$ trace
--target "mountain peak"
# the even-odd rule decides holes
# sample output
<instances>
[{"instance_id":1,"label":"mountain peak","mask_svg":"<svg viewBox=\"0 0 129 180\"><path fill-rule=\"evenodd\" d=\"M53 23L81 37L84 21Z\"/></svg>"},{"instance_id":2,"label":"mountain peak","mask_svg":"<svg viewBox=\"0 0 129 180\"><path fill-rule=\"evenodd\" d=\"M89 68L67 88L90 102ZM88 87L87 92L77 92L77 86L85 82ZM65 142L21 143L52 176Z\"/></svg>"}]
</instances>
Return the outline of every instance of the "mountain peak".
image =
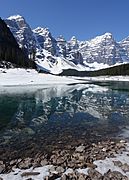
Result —
<instances>
[{"instance_id":1,"label":"mountain peak","mask_svg":"<svg viewBox=\"0 0 129 180\"><path fill-rule=\"evenodd\" d=\"M106 36L112 36L112 33L108 32L107 32L103 35Z\"/></svg>"},{"instance_id":2,"label":"mountain peak","mask_svg":"<svg viewBox=\"0 0 129 180\"><path fill-rule=\"evenodd\" d=\"M94 38L95 40L95 38L102 39L106 38L111 39L113 39L113 37L112 33L108 32L104 33L106 34L100 35Z\"/></svg>"},{"instance_id":3,"label":"mountain peak","mask_svg":"<svg viewBox=\"0 0 129 180\"><path fill-rule=\"evenodd\" d=\"M13 15L9 17L6 19L11 20L21 20L22 19L23 21L24 17L20 15Z\"/></svg>"},{"instance_id":4,"label":"mountain peak","mask_svg":"<svg viewBox=\"0 0 129 180\"><path fill-rule=\"evenodd\" d=\"M101 36L109 39L113 39L113 37L112 33L108 32L107 32L103 35Z\"/></svg>"},{"instance_id":5,"label":"mountain peak","mask_svg":"<svg viewBox=\"0 0 129 180\"><path fill-rule=\"evenodd\" d=\"M72 36L70 40L71 41L77 40L78 39L74 36Z\"/></svg>"},{"instance_id":6,"label":"mountain peak","mask_svg":"<svg viewBox=\"0 0 129 180\"><path fill-rule=\"evenodd\" d=\"M38 26L40 27L38 27L33 30L37 32L44 31L49 31L49 28L45 27L46 28L42 27Z\"/></svg>"},{"instance_id":7,"label":"mountain peak","mask_svg":"<svg viewBox=\"0 0 129 180\"><path fill-rule=\"evenodd\" d=\"M59 35L56 40L58 41L62 41L62 42L66 41L63 35Z\"/></svg>"},{"instance_id":8,"label":"mountain peak","mask_svg":"<svg viewBox=\"0 0 129 180\"><path fill-rule=\"evenodd\" d=\"M73 35L69 42L74 43L76 44L78 41L76 37L74 36Z\"/></svg>"},{"instance_id":9,"label":"mountain peak","mask_svg":"<svg viewBox=\"0 0 129 180\"><path fill-rule=\"evenodd\" d=\"M20 15L13 15L9 17L4 21L9 25L10 25L11 22L12 25L12 27L15 22L19 28L20 29L21 28L25 29L23 28L30 28L30 27L27 23L24 17ZM9 23L9 24L8 24L8 23Z\"/></svg>"},{"instance_id":10,"label":"mountain peak","mask_svg":"<svg viewBox=\"0 0 129 180\"><path fill-rule=\"evenodd\" d=\"M45 27L46 28L41 27L37 27L37 28L33 30L33 32L41 35L42 36L49 36L50 34L49 28Z\"/></svg>"},{"instance_id":11,"label":"mountain peak","mask_svg":"<svg viewBox=\"0 0 129 180\"><path fill-rule=\"evenodd\" d=\"M106 41L109 42L114 42L114 39L112 34L107 32L105 34L97 36L89 41L87 42L94 44L92 45L99 44Z\"/></svg>"}]
</instances>

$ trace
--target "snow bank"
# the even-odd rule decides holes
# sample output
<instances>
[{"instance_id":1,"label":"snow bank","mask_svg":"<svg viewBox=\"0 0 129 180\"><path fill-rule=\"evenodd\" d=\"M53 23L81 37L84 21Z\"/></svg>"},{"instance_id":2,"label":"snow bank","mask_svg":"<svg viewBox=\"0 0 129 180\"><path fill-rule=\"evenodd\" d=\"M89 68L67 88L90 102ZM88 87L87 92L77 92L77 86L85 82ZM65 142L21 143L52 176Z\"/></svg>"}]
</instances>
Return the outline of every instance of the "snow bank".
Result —
<instances>
[{"instance_id":1,"label":"snow bank","mask_svg":"<svg viewBox=\"0 0 129 180\"><path fill-rule=\"evenodd\" d=\"M128 148L127 151L126 151L121 154L116 154L116 157L114 158L107 158L103 160L100 160L94 161L94 164L97 165L97 168L95 169L103 175L105 175L103 174L109 171L109 170L113 171L117 171L123 174L123 175L128 177L129 179L129 172L124 172L121 167L118 166L113 163L119 161L123 164L125 164L129 165L129 154L128 156L129 152L129 143L127 147Z\"/></svg>"},{"instance_id":2,"label":"snow bank","mask_svg":"<svg viewBox=\"0 0 129 180\"><path fill-rule=\"evenodd\" d=\"M12 86L29 85L46 85L63 84L81 83L85 83L88 81L129 81L129 76L108 76L90 77L64 77L48 74L38 73L37 71L28 69L29 70L23 69L19 69L20 68L16 69L0 69L0 86Z\"/></svg>"},{"instance_id":3,"label":"snow bank","mask_svg":"<svg viewBox=\"0 0 129 180\"><path fill-rule=\"evenodd\" d=\"M38 73L37 71L28 69L29 70L21 69L10 69L4 70L6 69L0 69L0 86L9 86L32 85L46 85L61 84L65 84L78 83L84 81L82 80L77 80L73 78L67 77L62 77L48 74Z\"/></svg>"},{"instance_id":4,"label":"snow bank","mask_svg":"<svg viewBox=\"0 0 129 180\"><path fill-rule=\"evenodd\" d=\"M54 166L50 165L46 165L48 166L39 167L34 169L32 168L24 170L16 169L15 169L11 172L7 174L1 174L0 177L4 179L5 180L27 180L25 179L30 178L38 180L42 180L47 176L49 176L50 172L49 173L50 169ZM33 175L34 172L36 174L38 175ZM32 174L31 176L29 173L32 173ZM28 176L27 174L28 174L29 174Z\"/></svg>"}]
</instances>

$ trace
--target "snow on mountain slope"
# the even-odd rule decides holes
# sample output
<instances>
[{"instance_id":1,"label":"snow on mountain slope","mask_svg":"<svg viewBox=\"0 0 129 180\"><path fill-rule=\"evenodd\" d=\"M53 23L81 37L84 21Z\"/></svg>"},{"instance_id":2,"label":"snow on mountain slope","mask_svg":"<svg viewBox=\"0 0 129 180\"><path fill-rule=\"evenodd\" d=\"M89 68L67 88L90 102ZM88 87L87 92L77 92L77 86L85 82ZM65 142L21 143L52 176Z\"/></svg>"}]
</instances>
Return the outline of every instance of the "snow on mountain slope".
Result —
<instances>
[{"instance_id":1,"label":"snow on mountain slope","mask_svg":"<svg viewBox=\"0 0 129 180\"><path fill-rule=\"evenodd\" d=\"M59 57L51 56L51 54L47 51L43 49L44 58L42 59L36 58L36 63L39 70L40 70L46 71L53 74L57 74L61 73L63 69L74 69L78 70L83 71L85 70L85 66L78 64L77 65L70 61L62 57Z\"/></svg>"},{"instance_id":2,"label":"snow on mountain slope","mask_svg":"<svg viewBox=\"0 0 129 180\"><path fill-rule=\"evenodd\" d=\"M62 72L63 69L72 69L81 70L85 70L85 65L75 64L74 62L70 61L70 57L67 55L69 57L66 57L67 52L66 51L66 43L65 39L61 36L60 36L56 39L52 37L51 33L49 32L48 28L43 28L39 27L33 30L33 31L35 35L36 41L39 45L40 47L40 51L38 48L36 55L36 63L39 69L48 71L49 72L54 74L58 74ZM41 52L42 50L43 55L42 57ZM72 57L71 59L73 59Z\"/></svg>"},{"instance_id":3,"label":"snow on mountain slope","mask_svg":"<svg viewBox=\"0 0 129 180\"><path fill-rule=\"evenodd\" d=\"M125 60L127 60L129 59L129 39L129 35L128 37L124 39L120 42L119 43L123 49L123 50L125 53L126 57L125 56ZM127 56L128 58L128 59L126 59Z\"/></svg>"},{"instance_id":4,"label":"snow on mountain slope","mask_svg":"<svg viewBox=\"0 0 129 180\"><path fill-rule=\"evenodd\" d=\"M113 65L117 63L123 63L125 60L126 59L128 60L129 59L126 53L120 44L115 41L111 33L105 33L105 34L101 36L97 36L96 38L92 39L89 41L84 41L80 42L79 47L79 49L82 55L85 62L92 63L96 62L101 63L107 64L109 65Z\"/></svg>"},{"instance_id":5,"label":"snow on mountain slope","mask_svg":"<svg viewBox=\"0 0 129 180\"><path fill-rule=\"evenodd\" d=\"M88 41L78 41L74 35L69 41L66 41L64 37L60 36L55 39L50 32L48 28L37 27L36 29L32 30L23 17L19 15L8 17L5 21L8 26L15 37L20 47L24 49L30 57L35 59L38 69L44 70L48 72L56 74L60 73L64 69L75 69L79 71L87 70L85 71L100 69L126 62L129 62L129 38L126 39L120 42L116 42L111 33L105 33L104 35L98 36Z\"/></svg>"}]
</instances>

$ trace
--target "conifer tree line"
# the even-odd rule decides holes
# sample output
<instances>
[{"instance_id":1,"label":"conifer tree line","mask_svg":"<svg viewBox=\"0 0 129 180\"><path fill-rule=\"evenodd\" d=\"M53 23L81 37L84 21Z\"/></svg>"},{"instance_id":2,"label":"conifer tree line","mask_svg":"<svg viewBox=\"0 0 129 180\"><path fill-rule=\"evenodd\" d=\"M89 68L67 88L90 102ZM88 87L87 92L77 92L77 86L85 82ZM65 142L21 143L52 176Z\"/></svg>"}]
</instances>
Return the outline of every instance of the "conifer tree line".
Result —
<instances>
[{"instance_id":1,"label":"conifer tree line","mask_svg":"<svg viewBox=\"0 0 129 180\"><path fill-rule=\"evenodd\" d=\"M0 62L3 61L11 62L13 64L17 67L21 67L28 68L28 67L35 68L35 64L33 60L29 59L26 53L21 49L20 49L18 44L16 40L10 30L7 26L5 22L0 17Z\"/></svg>"},{"instance_id":2,"label":"conifer tree line","mask_svg":"<svg viewBox=\"0 0 129 180\"><path fill-rule=\"evenodd\" d=\"M81 77L90 76L105 76L107 75L112 76L125 75L129 75L129 64L124 64L120 65L104 69L93 71L79 71L71 69L63 70L62 74L61 72L60 75L63 76L77 76Z\"/></svg>"}]
</instances>

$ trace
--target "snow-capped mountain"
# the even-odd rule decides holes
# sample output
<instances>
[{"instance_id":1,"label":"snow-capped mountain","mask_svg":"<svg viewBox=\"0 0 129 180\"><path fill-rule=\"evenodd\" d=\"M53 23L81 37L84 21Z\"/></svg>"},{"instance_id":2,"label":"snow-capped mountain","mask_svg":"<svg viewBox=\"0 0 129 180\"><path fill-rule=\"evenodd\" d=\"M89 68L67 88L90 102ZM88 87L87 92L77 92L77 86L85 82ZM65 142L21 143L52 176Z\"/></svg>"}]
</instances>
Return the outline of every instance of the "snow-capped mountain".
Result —
<instances>
[{"instance_id":1,"label":"snow-capped mountain","mask_svg":"<svg viewBox=\"0 0 129 180\"><path fill-rule=\"evenodd\" d=\"M35 49L36 45L35 37L34 36L32 31L30 27L27 23L25 19L21 16L19 15L15 15L17 16L11 16L5 20L6 24L8 25L10 29L17 41L20 47L20 48L24 48L27 49L28 53L30 53L32 49Z\"/></svg>"},{"instance_id":2,"label":"snow-capped mountain","mask_svg":"<svg viewBox=\"0 0 129 180\"><path fill-rule=\"evenodd\" d=\"M96 38L92 39L89 41L80 42L80 51L82 55L85 62L92 63L96 62L111 65L118 63L120 63L124 62L124 61L129 59L126 53L121 45L121 43L117 43L113 37L114 36L110 33L105 33L105 34L101 36L97 36Z\"/></svg>"},{"instance_id":3,"label":"snow-capped mountain","mask_svg":"<svg viewBox=\"0 0 129 180\"><path fill-rule=\"evenodd\" d=\"M75 69L80 71L85 70L93 70L105 68L120 63L129 62L129 38L126 39L120 42L116 42L112 34L110 33L105 33L104 35L98 36L88 41L81 41L77 40L74 36L67 42L63 36L59 36L58 38L54 38L50 32L48 28L37 27L36 29L32 30L31 28L23 17L19 15L15 15L17 16L12 16L6 19L5 21L8 26L16 39L18 43L21 48L25 49L29 56L35 56L35 61L39 69L47 71L56 74L60 73L64 69Z\"/></svg>"},{"instance_id":4,"label":"snow-capped mountain","mask_svg":"<svg viewBox=\"0 0 129 180\"><path fill-rule=\"evenodd\" d=\"M120 42L120 44L127 57L129 58L129 37L126 38Z\"/></svg>"},{"instance_id":5,"label":"snow-capped mountain","mask_svg":"<svg viewBox=\"0 0 129 180\"><path fill-rule=\"evenodd\" d=\"M3 68L21 67L28 68L26 67L32 68L36 68L35 65L34 61L33 61L27 57L26 53L19 47L19 45L13 35L10 30L7 26L5 22L0 17L0 67Z\"/></svg>"}]
</instances>

